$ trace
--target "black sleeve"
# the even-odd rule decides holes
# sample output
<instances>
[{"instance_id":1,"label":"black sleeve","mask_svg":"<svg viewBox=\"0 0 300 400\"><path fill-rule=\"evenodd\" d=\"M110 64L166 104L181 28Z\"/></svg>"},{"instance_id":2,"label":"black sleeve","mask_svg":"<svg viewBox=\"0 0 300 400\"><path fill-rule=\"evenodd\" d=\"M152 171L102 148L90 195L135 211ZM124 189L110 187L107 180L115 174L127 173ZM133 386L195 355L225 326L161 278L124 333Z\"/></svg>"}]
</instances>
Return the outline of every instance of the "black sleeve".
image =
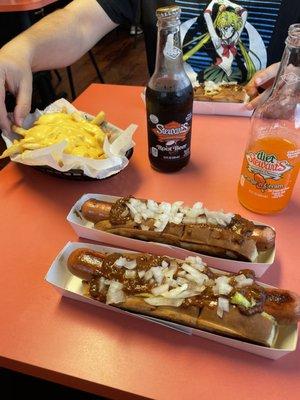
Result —
<instances>
[{"instance_id":1,"label":"black sleeve","mask_svg":"<svg viewBox=\"0 0 300 400\"><path fill-rule=\"evenodd\" d=\"M113 22L119 24L130 24L135 22L137 13L139 9L139 0L96 0Z\"/></svg>"},{"instance_id":2,"label":"black sleeve","mask_svg":"<svg viewBox=\"0 0 300 400\"><path fill-rule=\"evenodd\" d=\"M268 47L268 65L272 64L281 60L284 48L285 48L285 40L288 35L288 30L290 25L300 22L300 0L283 0L281 6L278 19L272 37L271 41Z\"/></svg>"}]
</instances>

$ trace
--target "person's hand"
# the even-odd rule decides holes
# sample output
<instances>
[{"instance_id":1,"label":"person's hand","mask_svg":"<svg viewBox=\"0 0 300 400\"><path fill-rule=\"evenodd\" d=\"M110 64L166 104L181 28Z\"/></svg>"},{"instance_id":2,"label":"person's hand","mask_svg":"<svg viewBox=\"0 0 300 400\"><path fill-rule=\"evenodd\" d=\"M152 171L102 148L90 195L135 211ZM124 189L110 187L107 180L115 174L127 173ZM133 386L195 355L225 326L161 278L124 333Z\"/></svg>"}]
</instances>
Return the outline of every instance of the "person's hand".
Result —
<instances>
[{"instance_id":1,"label":"person's hand","mask_svg":"<svg viewBox=\"0 0 300 400\"><path fill-rule=\"evenodd\" d=\"M28 59L15 51L6 50L5 47L0 51L0 128L8 131L10 130L11 122L8 117L5 102L6 89L16 97L16 106L14 112L14 123L21 127L23 120L30 111L31 106L32 86L32 76L31 67Z\"/></svg>"},{"instance_id":2,"label":"person's hand","mask_svg":"<svg viewBox=\"0 0 300 400\"><path fill-rule=\"evenodd\" d=\"M256 73L245 87L246 90L250 98L254 98L245 106L249 109L254 109L258 106L264 103L264 102L268 97L275 78L279 68L280 63L276 63L271 65L267 68L260 71ZM260 95L259 88L266 89Z\"/></svg>"}]
</instances>

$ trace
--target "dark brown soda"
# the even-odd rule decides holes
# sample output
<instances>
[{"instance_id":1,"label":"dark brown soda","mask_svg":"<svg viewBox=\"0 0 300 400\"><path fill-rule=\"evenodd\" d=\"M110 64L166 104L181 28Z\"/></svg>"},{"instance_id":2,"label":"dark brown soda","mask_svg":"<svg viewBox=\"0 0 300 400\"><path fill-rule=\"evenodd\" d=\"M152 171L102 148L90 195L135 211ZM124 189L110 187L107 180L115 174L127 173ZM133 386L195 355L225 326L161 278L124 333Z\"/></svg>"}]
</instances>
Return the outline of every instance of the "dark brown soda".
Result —
<instances>
[{"instance_id":1,"label":"dark brown soda","mask_svg":"<svg viewBox=\"0 0 300 400\"><path fill-rule=\"evenodd\" d=\"M148 133L148 153L151 166L155 169L164 172L174 172L179 170L188 164L190 157L191 134L193 95L192 84L186 87L178 90L171 91L169 87L161 87L160 90L153 90L147 86L146 93L147 123Z\"/></svg>"}]
</instances>

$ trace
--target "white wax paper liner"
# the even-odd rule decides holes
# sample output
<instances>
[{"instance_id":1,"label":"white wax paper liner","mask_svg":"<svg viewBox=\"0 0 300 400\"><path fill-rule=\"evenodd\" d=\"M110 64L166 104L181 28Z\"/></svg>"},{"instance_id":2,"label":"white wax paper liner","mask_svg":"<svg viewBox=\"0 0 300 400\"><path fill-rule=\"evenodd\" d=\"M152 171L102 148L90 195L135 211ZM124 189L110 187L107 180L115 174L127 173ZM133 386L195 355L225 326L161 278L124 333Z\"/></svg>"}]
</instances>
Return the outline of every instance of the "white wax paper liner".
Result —
<instances>
[{"instance_id":1,"label":"white wax paper liner","mask_svg":"<svg viewBox=\"0 0 300 400\"><path fill-rule=\"evenodd\" d=\"M111 142L106 138L104 142L103 148L107 158L99 160L71 155L62 153L68 142L64 141L41 149L33 150L28 150L23 153L11 157L12 161L28 165L37 166L48 166L62 172L68 171L72 169L81 169L85 175L93 178L102 179L118 172L125 168L128 164L128 160L125 155L128 150L134 147L135 144L132 139L133 134L138 126L134 124L129 125L127 129L123 130L105 121L103 128L111 133ZM65 99L59 99L50 105L42 111L37 110L33 113L28 115L24 121L23 127L27 129L31 127L36 119L41 115L47 113L60 112L64 107L68 113L78 112L87 119L92 119L94 116L79 111ZM13 140L20 137L12 132L3 132L2 136L5 142L7 147L11 146Z\"/></svg>"}]
</instances>

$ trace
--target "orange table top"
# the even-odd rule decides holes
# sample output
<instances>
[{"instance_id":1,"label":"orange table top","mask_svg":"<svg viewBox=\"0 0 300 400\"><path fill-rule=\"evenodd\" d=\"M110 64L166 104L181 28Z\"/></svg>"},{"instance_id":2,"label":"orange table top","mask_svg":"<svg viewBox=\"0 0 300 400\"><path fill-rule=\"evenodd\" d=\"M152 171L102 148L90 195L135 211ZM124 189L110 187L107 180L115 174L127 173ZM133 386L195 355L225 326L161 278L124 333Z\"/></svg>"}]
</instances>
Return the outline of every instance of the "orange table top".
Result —
<instances>
[{"instance_id":1,"label":"orange table top","mask_svg":"<svg viewBox=\"0 0 300 400\"><path fill-rule=\"evenodd\" d=\"M46 175L29 167L10 163L0 174L1 245L0 338L0 365L115 399L151 398L168 400L197 399L256 399L273 400L287 398L291 400L299 398L300 349L275 362L196 337L192 337L151 323L104 310L73 300L62 297L43 279L52 261L67 241L77 241L77 237L65 220L67 214L72 205L83 193L98 192L114 195L132 194L139 197L170 201L181 199L189 203L201 199L208 208L233 211L274 226L278 231L277 260L261 280L300 292L299 244L300 230L300 185L298 181L288 208L280 214L271 216L257 216L240 207L236 194L236 189L249 123L247 118L195 116L193 122L192 159L187 168L175 174L160 174L149 167L147 156L145 114L140 95L142 88L93 84L74 102L78 108L94 114L102 109L106 111L108 120L125 129L132 121L140 125L135 135L136 147L129 165L122 173L102 182L80 182L64 180Z\"/></svg>"},{"instance_id":2,"label":"orange table top","mask_svg":"<svg viewBox=\"0 0 300 400\"><path fill-rule=\"evenodd\" d=\"M12 12L29 11L44 7L57 1L58 0L4 0L0 0L0 12Z\"/></svg>"}]
</instances>

